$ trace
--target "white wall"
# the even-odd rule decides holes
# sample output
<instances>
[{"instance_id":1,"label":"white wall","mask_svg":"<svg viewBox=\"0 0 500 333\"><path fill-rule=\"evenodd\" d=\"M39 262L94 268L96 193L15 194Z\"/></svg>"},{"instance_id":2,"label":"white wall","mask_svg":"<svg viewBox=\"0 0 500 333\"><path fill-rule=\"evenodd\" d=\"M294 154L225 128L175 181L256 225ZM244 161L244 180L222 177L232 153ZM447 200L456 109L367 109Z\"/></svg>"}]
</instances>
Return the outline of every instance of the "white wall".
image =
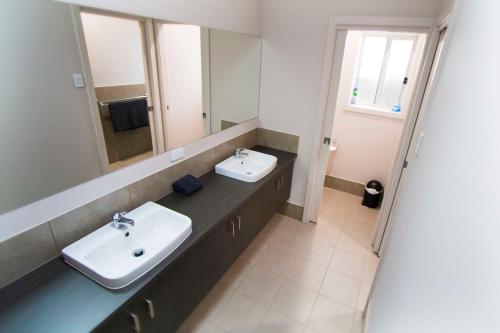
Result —
<instances>
[{"instance_id":1,"label":"white wall","mask_svg":"<svg viewBox=\"0 0 500 333\"><path fill-rule=\"evenodd\" d=\"M327 171L327 175L363 184L373 179L379 180L383 185L387 186L387 181L400 140L408 103L403 101L402 113L390 113L386 115L375 115L350 111L348 110L348 102L351 96L358 55L361 46L363 34L361 31L348 31L342 67L338 96L331 138L338 141L338 150L330 153ZM414 58L410 64L408 90L413 88L425 41L425 37L421 35L418 40Z\"/></svg>"},{"instance_id":2,"label":"white wall","mask_svg":"<svg viewBox=\"0 0 500 333\"><path fill-rule=\"evenodd\" d=\"M449 47L443 58L443 66L424 126L425 136L419 155L409 170L408 183L401 195L387 249L380 266L368 316L367 333L420 332L497 332L500 325L498 310L500 306L499 262L500 216L499 194L500 136L500 113L497 106L490 106L489 102L498 98L498 78L500 74L500 47L496 41L500 32L500 2L496 0L463 0L455 22L448 31Z\"/></svg>"},{"instance_id":3,"label":"white wall","mask_svg":"<svg viewBox=\"0 0 500 333\"><path fill-rule=\"evenodd\" d=\"M143 48L142 33L139 21L137 21L82 12L81 15L87 49L90 61L93 81L95 87L120 85L141 84L145 84L145 73L143 57L144 52Z\"/></svg>"},{"instance_id":4,"label":"white wall","mask_svg":"<svg viewBox=\"0 0 500 333\"><path fill-rule=\"evenodd\" d=\"M260 71L261 61L261 41L258 37L214 29L210 29L210 66L211 134L221 130L221 120L225 120L238 123L257 117L259 112Z\"/></svg>"},{"instance_id":5,"label":"white wall","mask_svg":"<svg viewBox=\"0 0 500 333\"><path fill-rule=\"evenodd\" d=\"M0 12L0 45L7 45L0 53L1 74L0 79L0 90L2 94L0 118L0 150L2 158L0 165L0 213L13 209L93 178L101 174L96 142L85 89L74 88L72 84L72 73L82 73L81 63L69 6L51 1L22 0L3 2Z\"/></svg>"},{"instance_id":6,"label":"white wall","mask_svg":"<svg viewBox=\"0 0 500 333\"><path fill-rule=\"evenodd\" d=\"M161 78L163 93L166 97L169 109L163 110L167 120L166 129L168 149L182 146L200 139L204 136L203 121L202 71L201 54L201 30L199 26L181 24L162 24L160 30L158 39L160 44L161 59L160 64L162 76Z\"/></svg>"},{"instance_id":7,"label":"white wall","mask_svg":"<svg viewBox=\"0 0 500 333\"><path fill-rule=\"evenodd\" d=\"M414 1L410 0L381 0L376 2L368 0L349 1L341 0L322 1L278 0L265 0L263 4L263 53L260 119L264 128L287 132L301 136L298 157L295 166L292 190L290 201L300 205L304 204L309 167L312 151L312 141L318 134L314 133L317 114L321 75L329 16L335 15L339 16L346 15L399 16L436 16L441 8L441 1L433 0Z\"/></svg>"},{"instance_id":8,"label":"white wall","mask_svg":"<svg viewBox=\"0 0 500 333\"><path fill-rule=\"evenodd\" d=\"M175 22L192 24L214 28L250 34L261 35L261 0L160 0L123 1L109 0L56 0L59 1L97 8L132 14L147 17L162 19Z\"/></svg>"}]
</instances>

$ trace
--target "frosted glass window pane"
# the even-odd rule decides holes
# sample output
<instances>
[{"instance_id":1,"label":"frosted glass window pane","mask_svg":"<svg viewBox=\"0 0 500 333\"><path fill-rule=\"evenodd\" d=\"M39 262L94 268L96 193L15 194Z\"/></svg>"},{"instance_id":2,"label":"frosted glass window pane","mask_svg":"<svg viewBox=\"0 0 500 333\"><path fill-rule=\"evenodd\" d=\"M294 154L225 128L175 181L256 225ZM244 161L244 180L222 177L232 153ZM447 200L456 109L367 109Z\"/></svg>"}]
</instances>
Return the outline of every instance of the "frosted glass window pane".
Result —
<instances>
[{"instance_id":1,"label":"frosted glass window pane","mask_svg":"<svg viewBox=\"0 0 500 333\"><path fill-rule=\"evenodd\" d=\"M383 64L387 41L387 37L366 37L364 41L359 70L357 84L358 92L358 96L356 100L356 104L370 105L375 103L375 99L380 75Z\"/></svg>"},{"instance_id":2,"label":"frosted glass window pane","mask_svg":"<svg viewBox=\"0 0 500 333\"><path fill-rule=\"evenodd\" d=\"M413 47L414 40L402 40L393 40L391 45L390 52L386 69L385 76L382 86L380 97L376 104L392 107L394 105L400 103L400 98L403 86L403 81L406 75Z\"/></svg>"}]
</instances>

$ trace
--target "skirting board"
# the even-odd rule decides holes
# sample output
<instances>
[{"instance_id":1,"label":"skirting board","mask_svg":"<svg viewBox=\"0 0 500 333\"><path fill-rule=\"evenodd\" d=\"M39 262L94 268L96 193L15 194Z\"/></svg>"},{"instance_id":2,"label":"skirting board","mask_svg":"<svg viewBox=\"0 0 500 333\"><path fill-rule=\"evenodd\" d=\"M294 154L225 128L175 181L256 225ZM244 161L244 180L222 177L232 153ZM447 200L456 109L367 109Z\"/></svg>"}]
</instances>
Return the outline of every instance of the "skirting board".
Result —
<instances>
[{"instance_id":1,"label":"skirting board","mask_svg":"<svg viewBox=\"0 0 500 333\"><path fill-rule=\"evenodd\" d=\"M334 189L359 196L363 196L364 192L365 185L335 177L327 175L325 177L324 186L330 188Z\"/></svg>"},{"instance_id":2,"label":"skirting board","mask_svg":"<svg viewBox=\"0 0 500 333\"><path fill-rule=\"evenodd\" d=\"M278 212L281 214L297 220L302 221L303 214L304 210L304 207L303 207L289 202L285 202Z\"/></svg>"}]
</instances>

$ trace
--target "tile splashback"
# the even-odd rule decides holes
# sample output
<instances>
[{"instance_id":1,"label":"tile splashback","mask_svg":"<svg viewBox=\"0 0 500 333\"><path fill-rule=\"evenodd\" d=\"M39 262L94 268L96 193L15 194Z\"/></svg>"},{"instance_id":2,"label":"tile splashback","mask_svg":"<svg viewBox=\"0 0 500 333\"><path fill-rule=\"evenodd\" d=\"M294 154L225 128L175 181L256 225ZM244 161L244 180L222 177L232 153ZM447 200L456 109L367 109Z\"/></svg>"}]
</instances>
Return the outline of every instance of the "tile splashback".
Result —
<instances>
[{"instance_id":1,"label":"tile splashback","mask_svg":"<svg viewBox=\"0 0 500 333\"><path fill-rule=\"evenodd\" d=\"M258 131L257 144L268 147L289 152L294 153L298 153L299 143L299 136L291 134L262 128L258 128L257 131Z\"/></svg>"},{"instance_id":2,"label":"tile splashback","mask_svg":"<svg viewBox=\"0 0 500 333\"><path fill-rule=\"evenodd\" d=\"M48 223L38 226L12 238L6 240L0 243L0 288L25 273L47 261L55 257L58 253Z\"/></svg>"}]
</instances>

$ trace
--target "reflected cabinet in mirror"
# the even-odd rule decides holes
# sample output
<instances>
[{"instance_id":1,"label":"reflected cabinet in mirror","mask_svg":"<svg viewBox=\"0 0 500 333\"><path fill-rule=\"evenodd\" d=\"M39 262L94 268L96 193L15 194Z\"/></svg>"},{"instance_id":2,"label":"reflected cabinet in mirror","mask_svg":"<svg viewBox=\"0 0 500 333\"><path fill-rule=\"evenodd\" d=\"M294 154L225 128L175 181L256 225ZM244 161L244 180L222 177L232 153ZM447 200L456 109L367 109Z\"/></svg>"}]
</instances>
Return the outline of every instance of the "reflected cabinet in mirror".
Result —
<instances>
[{"instance_id":1,"label":"reflected cabinet in mirror","mask_svg":"<svg viewBox=\"0 0 500 333\"><path fill-rule=\"evenodd\" d=\"M80 8L72 12L70 5L48 1L33 1L23 2L9 1L7 7L8 19L20 28L5 38L9 48L2 51L1 57L2 67L6 70L0 79L3 89L0 143L4 159L0 167L1 187L0 214L17 208L144 159L190 143L258 116L261 52L261 41L259 37L197 26ZM33 11L33 6L42 7Z\"/></svg>"}]
</instances>

